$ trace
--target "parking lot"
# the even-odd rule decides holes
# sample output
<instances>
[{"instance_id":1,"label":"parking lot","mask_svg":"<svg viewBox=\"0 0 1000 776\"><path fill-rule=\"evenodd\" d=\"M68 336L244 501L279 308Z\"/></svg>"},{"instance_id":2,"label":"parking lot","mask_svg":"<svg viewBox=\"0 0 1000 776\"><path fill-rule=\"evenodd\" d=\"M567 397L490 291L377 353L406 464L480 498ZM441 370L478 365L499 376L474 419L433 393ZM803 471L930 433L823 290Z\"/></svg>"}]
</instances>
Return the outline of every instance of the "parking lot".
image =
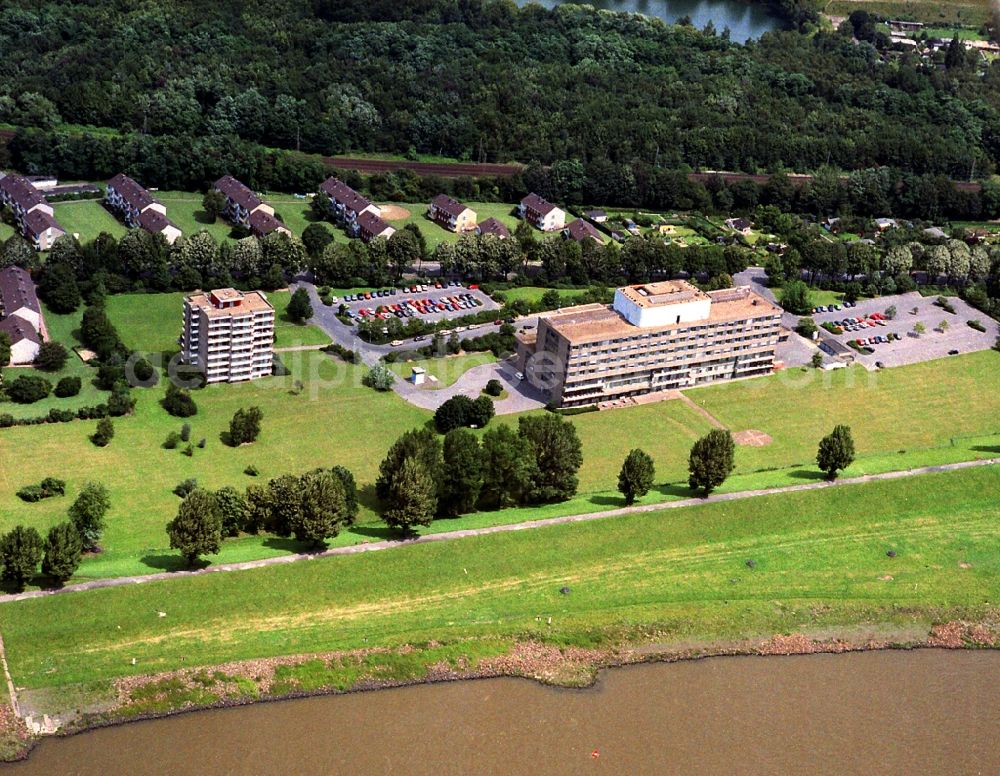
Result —
<instances>
[{"instance_id":1,"label":"parking lot","mask_svg":"<svg viewBox=\"0 0 1000 776\"><path fill-rule=\"evenodd\" d=\"M917 292L905 294L858 301L854 307L816 313L812 316L818 325L825 322L839 323L848 318L860 318L875 324L837 335L826 334L844 346L852 340L882 337L893 341L868 345L875 353L865 354L852 350L856 361L871 369L880 364L887 367L905 365L956 354L972 352L993 347L1000 329L995 321L957 298L947 298L957 312L953 314L934 304L936 297L923 297ZM897 309L894 319L884 318L875 322L871 315L882 315L891 305ZM978 320L986 327L986 332L980 332L967 325L968 320ZM913 330L918 321L926 330L919 337ZM947 321L947 328L942 332L939 328L942 321Z\"/></svg>"},{"instance_id":2,"label":"parking lot","mask_svg":"<svg viewBox=\"0 0 1000 776\"><path fill-rule=\"evenodd\" d=\"M406 289L377 289L349 298L339 299L334 305L346 304L351 315L359 321L377 314L398 318L404 321L412 317L431 322L447 318L457 318L484 310L499 310L499 305L477 287L465 287L461 284L445 285L439 288L432 284L412 285Z\"/></svg>"}]
</instances>

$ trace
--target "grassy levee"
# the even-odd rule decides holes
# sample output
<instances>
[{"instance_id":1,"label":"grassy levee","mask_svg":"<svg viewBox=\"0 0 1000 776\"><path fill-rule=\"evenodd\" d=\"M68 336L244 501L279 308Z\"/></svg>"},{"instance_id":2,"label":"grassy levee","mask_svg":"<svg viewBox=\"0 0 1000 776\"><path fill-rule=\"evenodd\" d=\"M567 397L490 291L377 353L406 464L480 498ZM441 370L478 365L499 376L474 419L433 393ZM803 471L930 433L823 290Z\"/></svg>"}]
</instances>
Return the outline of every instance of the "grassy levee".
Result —
<instances>
[{"instance_id":1,"label":"grassy levee","mask_svg":"<svg viewBox=\"0 0 1000 776\"><path fill-rule=\"evenodd\" d=\"M164 526L176 513L179 500L171 491L181 481L194 476L203 487L245 486L249 483L320 466L345 465L353 471L361 488L362 508L358 525L328 543L334 547L386 538L390 534L377 517L372 485L387 448L402 431L428 423L432 415L391 394L377 394L359 384L365 368L351 366L318 353L283 353L293 375L248 384L215 386L194 393L200 412L190 420L193 443L206 438L206 446L189 457L161 446L168 433L179 430L183 420L168 416L159 404L165 386L135 391L138 402L134 416L115 420L116 436L108 448L95 448L88 439L95 423L86 421L0 430L0 532L22 523L43 532L65 518L66 508L87 479L103 480L111 490L112 504L101 555L85 558L75 580L148 573L184 566L177 552L169 550ZM820 478L814 460L817 441L837 423L848 423L854 430L859 456L843 476L856 476L1000 455L1000 437L995 420L1000 409L1000 354L990 351L869 374L859 369L831 373L801 372L692 390L689 395L735 431L756 428L773 436L773 442L764 448L738 447L735 472L719 490L726 492L799 484ZM711 427L708 420L680 401L671 401L572 417L584 447L578 495L564 503L476 514L435 522L424 532L438 532L604 510L624 505L615 489L621 461L629 449L640 446L656 459L656 487L640 502L648 504L691 496L685 482L690 445ZM227 539L213 563L236 562L306 550L293 540L262 536ZM220 441L236 408L259 405L265 414L259 442L233 450ZM14 491L49 475L67 479L67 496L30 504L21 503ZM124 331L127 343L141 350L156 350L165 335L153 325ZM176 332L176 309L171 305L163 320ZM517 415L497 417L491 424L517 424ZM242 473L252 463L261 471L256 481ZM305 384L300 394L292 388L296 378ZM796 388L792 380L809 379L809 384Z\"/></svg>"},{"instance_id":2,"label":"grassy levee","mask_svg":"<svg viewBox=\"0 0 1000 776\"><path fill-rule=\"evenodd\" d=\"M954 618L976 619L994 613L1000 584L1000 526L996 521L995 495L1000 487L1000 468L990 467L822 491L781 495L426 545L243 572L209 575L3 604L0 609L12 675L36 706L51 712L103 691L117 678L263 657L434 642L451 649L453 657L503 649L518 640L538 640L561 646L609 646L620 642L702 645L795 632L808 634L871 633L884 637ZM413 679L426 672L418 650L408 661Z\"/></svg>"}]
</instances>

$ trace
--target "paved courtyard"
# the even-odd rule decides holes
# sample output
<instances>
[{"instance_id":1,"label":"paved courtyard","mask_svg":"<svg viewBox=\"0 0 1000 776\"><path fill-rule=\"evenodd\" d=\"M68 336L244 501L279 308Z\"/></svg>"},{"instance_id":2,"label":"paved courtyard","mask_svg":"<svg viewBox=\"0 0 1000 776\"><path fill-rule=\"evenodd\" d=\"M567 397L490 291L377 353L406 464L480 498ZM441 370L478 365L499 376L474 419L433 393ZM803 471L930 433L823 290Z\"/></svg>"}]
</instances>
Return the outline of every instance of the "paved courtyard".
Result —
<instances>
[{"instance_id":1,"label":"paved courtyard","mask_svg":"<svg viewBox=\"0 0 1000 776\"><path fill-rule=\"evenodd\" d=\"M817 323L839 321L849 317L864 317L873 313L883 313L889 306L896 306L896 319L884 321L885 325L829 337L844 345L854 339L898 333L902 339L885 344L870 345L875 352L869 356L852 350L857 362L874 369L877 361L887 367L904 365L948 356L951 351L966 353L992 348L1000 332L996 321L957 298L948 297L957 312L952 315L934 304L936 297L922 297L917 291L905 294L858 301L857 306L832 312L817 313L812 316ZM986 327L986 332L980 332L967 325L968 320L978 320ZM927 330L918 337L912 330L919 321ZM949 323L944 333L937 329L943 320Z\"/></svg>"}]
</instances>

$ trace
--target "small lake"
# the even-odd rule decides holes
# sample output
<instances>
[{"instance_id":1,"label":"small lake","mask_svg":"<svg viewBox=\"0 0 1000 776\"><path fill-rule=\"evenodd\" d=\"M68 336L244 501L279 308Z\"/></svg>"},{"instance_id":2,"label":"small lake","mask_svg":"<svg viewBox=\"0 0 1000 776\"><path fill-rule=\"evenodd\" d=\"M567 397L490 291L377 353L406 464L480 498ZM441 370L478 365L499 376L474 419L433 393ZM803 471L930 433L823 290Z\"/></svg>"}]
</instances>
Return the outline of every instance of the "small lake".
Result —
<instances>
[{"instance_id":1,"label":"small lake","mask_svg":"<svg viewBox=\"0 0 1000 776\"><path fill-rule=\"evenodd\" d=\"M354 774L545 776L567 774L787 775L796 774L910 776L917 774L1000 774L1000 651L917 650L783 657L716 658L672 664L650 664L606 671L593 689L570 690L545 687L527 680L499 679L435 684L349 695L320 697L200 712L43 741L27 762L0 769L11 776L105 776L294 774L298 776Z\"/></svg>"},{"instance_id":2,"label":"small lake","mask_svg":"<svg viewBox=\"0 0 1000 776\"><path fill-rule=\"evenodd\" d=\"M758 38L765 32L778 30L787 27L783 20L768 13L765 6L757 2L741 2L737 0L586 0L579 0L579 4L588 4L600 9L631 12L659 18L671 23L687 15L697 29L702 29L710 20L720 33L727 26L730 30L732 40L741 43ZM514 0L521 6L533 1L550 8L567 0Z\"/></svg>"}]
</instances>

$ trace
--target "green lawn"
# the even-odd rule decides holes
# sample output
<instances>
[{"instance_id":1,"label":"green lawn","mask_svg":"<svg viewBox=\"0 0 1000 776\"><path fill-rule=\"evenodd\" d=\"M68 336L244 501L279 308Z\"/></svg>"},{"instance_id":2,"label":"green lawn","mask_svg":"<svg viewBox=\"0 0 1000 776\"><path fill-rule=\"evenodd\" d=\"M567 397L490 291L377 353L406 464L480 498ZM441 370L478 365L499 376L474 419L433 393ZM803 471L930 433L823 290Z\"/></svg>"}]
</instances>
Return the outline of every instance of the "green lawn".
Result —
<instances>
[{"instance_id":1,"label":"green lawn","mask_svg":"<svg viewBox=\"0 0 1000 776\"><path fill-rule=\"evenodd\" d=\"M110 296L107 301L108 314L128 347L143 352L175 352L179 350L178 339L182 331L183 322L182 316L184 292L157 294L127 294ZM275 348L282 348L328 344L331 340L320 328L309 325L297 325L288 320L285 313L291 294L287 291L267 292L268 298L275 308L276 319L275 332Z\"/></svg>"},{"instance_id":2,"label":"green lawn","mask_svg":"<svg viewBox=\"0 0 1000 776\"><path fill-rule=\"evenodd\" d=\"M406 379L411 375L413 367L421 367L425 369L428 375L432 375L438 379L437 383L427 383L429 390L446 387L452 385L469 369L485 364L494 363L497 359L489 352L475 352L465 354L440 358L422 359L396 362L389 365L390 369L402 379Z\"/></svg>"},{"instance_id":3,"label":"green lawn","mask_svg":"<svg viewBox=\"0 0 1000 776\"><path fill-rule=\"evenodd\" d=\"M995 617L1000 585L1000 528L995 518L1000 469L994 467L823 491L781 495L411 547L251 571L209 575L2 604L3 634L12 677L24 700L38 711L56 712L96 696L109 697L114 679L247 659L346 649L416 645L401 677L418 677L447 649L451 659L505 651L517 640L533 639L559 646L601 646L623 642L656 644L661 651L787 633L889 637L899 632L926 633L933 622ZM357 679L359 669L352 661L334 661L324 674L325 684L344 687Z\"/></svg>"},{"instance_id":4,"label":"green lawn","mask_svg":"<svg viewBox=\"0 0 1000 776\"><path fill-rule=\"evenodd\" d=\"M0 221L0 241L5 241L14 235L16 231L13 226L2 221Z\"/></svg>"},{"instance_id":5,"label":"green lawn","mask_svg":"<svg viewBox=\"0 0 1000 776\"><path fill-rule=\"evenodd\" d=\"M501 292L507 300L510 303L520 300L525 300L531 303L535 303L539 302L544 294L551 289L542 287L525 286L508 289ZM584 293L584 290L562 289L557 289L561 299L572 301L576 297Z\"/></svg>"},{"instance_id":6,"label":"green lawn","mask_svg":"<svg viewBox=\"0 0 1000 776\"><path fill-rule=\"evenodd\" d=\"M64 315L56 315L43 306L44 317L51 339L63 344L70 353L66 364L62 370L52 373L26 367L11 367L1 370L5 381L27 374L38 375L50 381L54 387L62 377L75 376L81 377L81 391L76 397L58 398L52 395L41 401L26 405L5 401L0 404L0 413L10 414L16 418L33 418L47 415L50 409L73 410L86 406L92 406L105 402L109 393L97 389L92 383L97 370L85 364L72 349L80 345L76 335L82 315L82 307L75 313Z\"/></svg>"},{"instance_id":7,"label":"green lawn","mask_svg":"<svg viewBox=\"0 0 1000 776\"><path fill-rule=\"evenodd\" d=\"M101 232L106 232L119 239L128 232L128 228L102 205L100 200L80 200L75 201L62 202L54 204L54 216L69 233L79 235L81 240L85 242L95 239Z\"/></svg>"},{"instance_id":8,"label":"green lawn","mask_svg":"<svg viewBox=\"0 0 1000 776\"><path fill-rule=\"evenodd\" d=\"M809 295L811 306L827 306L835 304L841 304L843 300L843 293L828 290L824 290L810 287L809 291ZM783 288L779 287L772 288L776 298L780 302L782 296Z\"/></svg>"},{"instance_id":9,"label":"green lawn","mask_svg":"<svg viewBox=\"0 0 1000 776\"><path fill-rule=\"evenodd\" d=\"M809 463L814 460L817 441L840 422L851 426L859 456L946 445L954 437L1000 432L1000 354L991 350L965 355L951 361L935 360L909 366L869 372L859 366L828 372L813 370L790 370L768 377L689 390L687 395L733 430L758 429L770 434L774 441L768 447L740 449L739 466L749 469Z\"/></svg>"}]
</instances>

